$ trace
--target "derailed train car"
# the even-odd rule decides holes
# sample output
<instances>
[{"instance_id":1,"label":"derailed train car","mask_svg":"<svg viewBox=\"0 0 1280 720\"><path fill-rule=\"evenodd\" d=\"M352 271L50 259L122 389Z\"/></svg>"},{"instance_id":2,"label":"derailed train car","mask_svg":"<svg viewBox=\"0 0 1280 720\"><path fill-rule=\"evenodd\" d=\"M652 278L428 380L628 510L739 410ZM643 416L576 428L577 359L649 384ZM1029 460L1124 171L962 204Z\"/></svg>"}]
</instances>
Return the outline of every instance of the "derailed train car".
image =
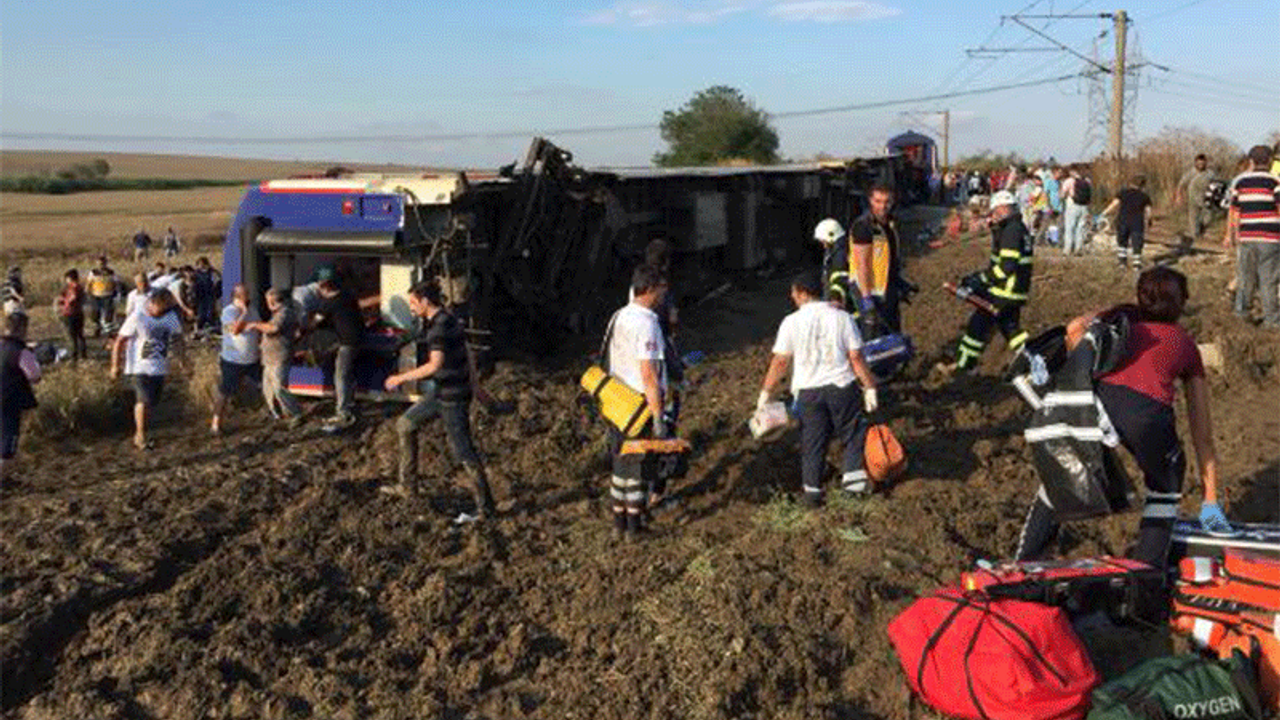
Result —
<instances>
[{"instance_id":1,"label":"derailed train car","mask_svg":"<svg viewBox=\"0 0 1280 720\"><path fill-rule=\"evenodd\" d=\"M334 268L367 309L369 321L357 364L357 384L363 394L380 396L383 379L398 367L417 362L404 342L414 329L405 293L419 279L439 278L451 304L464 319L472 347L480 356L546 351L567 335L595 331L623 299L630 270L651 238L663 237L675 247L681 286L692 293L709 289L735 273L795 262L814 254L810 228L824 216L849 220L861 210L866 190L877 181L895 186L904 172L901 155L841 162L773 166L659 169L582 169L567 152L540 138L534 140L523 162L491 174L357 175L267 181L248 189L225 239L224 288L243 282L259 305L266 288L306 285L322 265ZM324 333L317 333L290 373L290 388L302 395L322 395L332 392L332 360L325 351Z\"/></svg>"}]
</instances>

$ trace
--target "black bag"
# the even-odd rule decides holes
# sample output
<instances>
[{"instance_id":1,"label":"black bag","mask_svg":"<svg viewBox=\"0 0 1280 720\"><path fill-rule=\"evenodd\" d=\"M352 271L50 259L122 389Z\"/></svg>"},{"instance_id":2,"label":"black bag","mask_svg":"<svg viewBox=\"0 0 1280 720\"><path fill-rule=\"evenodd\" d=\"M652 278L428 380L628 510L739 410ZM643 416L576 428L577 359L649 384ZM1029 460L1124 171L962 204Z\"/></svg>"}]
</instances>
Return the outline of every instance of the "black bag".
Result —
<instances>
[{"instance_id":1,"label":"black bag","mask_svg":"<svg viewBox=\"0 0 1280 720\"><path fill-rule=\"evenodd\" d=\"M1093 393L1094 378L1117 365L1127 351L1128 323L1122 314L1119 320L1096 320L1051 379L1051 391L1046 393L1025 434L1047 500L1059 523L1092 518L1125 510L1130 506L1131 481L1106 439L1104 415Z\"/></svg>"},{"instance_id":2,"label":"black bag","mask_svg":"<svg viewBox=\"0 0 1280 720\"><path fill-rule=\"evenodd\" d=\"M1087 206L1091 202L1092 194L1092 190L1091 183L1083 177L1079 177L1074 180L1072 198L1073 203L1079 206Z\"/></svg>"}]
</instances>

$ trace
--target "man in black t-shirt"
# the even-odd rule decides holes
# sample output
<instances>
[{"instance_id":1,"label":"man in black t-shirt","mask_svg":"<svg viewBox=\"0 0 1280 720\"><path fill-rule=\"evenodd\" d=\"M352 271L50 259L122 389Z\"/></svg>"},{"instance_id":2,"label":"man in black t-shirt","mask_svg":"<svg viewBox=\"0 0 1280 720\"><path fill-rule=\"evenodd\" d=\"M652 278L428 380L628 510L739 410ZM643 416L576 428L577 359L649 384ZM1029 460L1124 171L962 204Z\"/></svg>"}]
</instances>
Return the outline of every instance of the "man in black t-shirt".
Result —
<instances>
[{"instance_id":1,"label":"man in black t-shirt","mask_svg":"<svg viewBox=\"0 0 1280 720\"><path fill-rule=\"evenodd\" d=\"M1129 263L1131 259L1134 270L1140 270L1142 266L1142 254L1145 230L1151 223L1152 201L1145 191L1146 178L1140 175L1134 177L1129 187L1120 191L1101 214L1106 215L1118 209L1116 224L1117 258L1122 267Z\"/></svg>"},{"instance_id":2,"label":"man in black t-shirt","mask_svg":"<svg viewBox=\"0 0 1280 720\"><path fill-rule=\"evenodd\" d=\"M325 422L325 429L330 432L349 427L354 422L355 358L364 333L363 317L357 299L348 289L341 288L333 278L321 282L318 289L321 297L321 302L318 312L320 319L317 325L328 325L333 329L338 341L334 373L335 405L334 416Z\"/></svg>"},{"instance_id":3,"label":"man in black t-shirt","mask_svg":"<svg viewBox=\"0 0 1280 720\"><path fill-rule=\"evenodd\" d=\"M424 322L424 338L419 347L419 366L412 370L390 376L385 382L386 391L394 391L402 385L418 383L422 397L396 421L399 446L398 485L383 488L388 493L405 497L419 494L418 474L417 431L425 423L438 415L443 422L448 442L455 459L463 464L475 485L475 502L481 517L491 517L495 511L484 468L472 441L469 419L469 412L472 395L468 354L463 326L444 308L440 286L432 281L425 281L415 286L409 293L410 310Z\"/></svg>"},{"instance_id":4,"label":"man in black t-shirt","mask_svg":"<svg viewBox=\"0 0 1280 720\"><path fill-rule=\"evenodd\" d=\"M838 239L829 257L834 266L825 269L829 284L825 294L828 300L843 303L845 309L857 317L865 340L877 337L885 331L893 333L901 332L900 302L905 291L909 293L912 286L902 278L899 240L896 225L891 215L894 198L893 189L877 184L870 190L868 209L851 224L848 239Z\"/></svg>"}]
</instances>

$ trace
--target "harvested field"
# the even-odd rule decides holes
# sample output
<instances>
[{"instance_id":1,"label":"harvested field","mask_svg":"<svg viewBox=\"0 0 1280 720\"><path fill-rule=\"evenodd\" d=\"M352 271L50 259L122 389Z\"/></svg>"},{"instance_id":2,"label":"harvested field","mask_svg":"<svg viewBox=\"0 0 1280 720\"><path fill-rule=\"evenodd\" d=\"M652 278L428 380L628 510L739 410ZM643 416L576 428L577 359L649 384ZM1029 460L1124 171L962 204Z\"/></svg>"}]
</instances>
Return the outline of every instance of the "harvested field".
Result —
<instances>
[{"instance_id":1,"label":"harvested field","mask_svg":"<svg viewBox=\"0 0 1280 720\"><path fill-rule=\"evenodd\" d=\"M465 496L437 427L427 434L424 461L432 486L426 499L398 502L376 492L394 470L393 408L367 408L357 431L344 438L267 426L246 411L233 416L231 437L209 439L201 416L180 414L157 432L158 450L141 455L128 448L126 417L117 435L36 443L18 488L5 491L1 508L0 661L4 718L702 718L909 718L926 716L913 708L884 631L889 619L915 596L952 579L975 558L1010 554L1036 482L1020 432L1028 416L1023 404L997 376L1003 357L990 350L979 376L948 384L932 366L951 350L967 310L932 288L984 263L985 239L953 243L909 263L907 274L925 289L904 316L921 354L888 395L893 427L911 455L911 474L882 495L805 514L789 500L800 484L795 435L765 446L751 440L743 425L767 363L768 339L787 310L783 279L759 279L687 314L686 346L711 355L693 374L682 429L697 449L692 472L675 490L679 504L659 515L654 536L635 546L610 543L601 429L584 424L575 405L578 357L540 366L500 365L487 386L518 405L519 413L501 418L475 411L477 443L488 458L502 517L486 525L457 528L450 521ZM1191 312L1185 323L1199 342L1218 342L1226 354L1224 370L1211 376L1215 433L1231 516L1245 520L1280 520L1280 414L1280 341L1234 320L1223 290L1231 272L1214 257L1180 261L1191 278ZM1129 299L1133 277L1104 257L1065 260L1052 250L1042 253L1026 323L1032 329L1058 323L1085 309ZM1066 554L1123 553L1138 521L1133 514L1068 527L1060 542ZM1198 485L1191 479L1185 509L1198 506Z\"/></svg>"},{"instance_id":2,"label":"harvested field","mask_svg":"<svg viewBox=\"0 0 1280 720\"><path fill-rule=\"evenodd\" d=\"M280 161L211 156L129 153L22 150L0 150L0 174L10 176L51 174L62 168L104 158L110 165L112 178L184 178L218 180L257 180L301 174L322 172L329 167L340 165L357 170L375 172L412 172L418 168L410 166L383 164L351 163L339 161Z\"/></svg>"}]
</instances>

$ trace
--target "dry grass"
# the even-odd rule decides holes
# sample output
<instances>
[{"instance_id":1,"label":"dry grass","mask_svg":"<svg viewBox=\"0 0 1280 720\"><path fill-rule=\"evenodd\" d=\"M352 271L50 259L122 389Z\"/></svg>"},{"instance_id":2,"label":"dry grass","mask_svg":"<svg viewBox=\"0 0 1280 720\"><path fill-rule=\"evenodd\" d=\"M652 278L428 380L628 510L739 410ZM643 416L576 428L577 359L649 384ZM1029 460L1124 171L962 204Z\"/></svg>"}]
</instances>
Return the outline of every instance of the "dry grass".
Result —
<instances>
[{"instance_id":1,"label":"dry grass","mask_svg":"<svg viewBox=\"0 0 1280 720\"><path fill-rule=\"evenodd\" d=\"M124 382L111 379L106 368L96 363L84 362L79 365L61 364L45 368L44 378L35 388L39 406L29 414L23 440L29 443L58 440L75 435L96 435L117 434L124 428L131 428L132 393Z\"/></svg>"},{"instance_id":2,"label":"dry grass","mask_svg":"<svg viewBox=\"0 0 1280 720\"><path fill-rule=\"evenodd\" d=\"M27 415L22 441L30 446L77 437L86 438L128 434L133 430L132 411L135 395L127 378L111 379L107 364L87 360L79 364L61 363L46 367L43 379L35 388L39 407ZM216 347L200 346L177 350L157 412L157 421L168 422L176 420L204 422L210 417L219 379L219 368ZM257 394L239 398L239 404L253 408L260 403Z\"/></svg>"}]
</instances>

